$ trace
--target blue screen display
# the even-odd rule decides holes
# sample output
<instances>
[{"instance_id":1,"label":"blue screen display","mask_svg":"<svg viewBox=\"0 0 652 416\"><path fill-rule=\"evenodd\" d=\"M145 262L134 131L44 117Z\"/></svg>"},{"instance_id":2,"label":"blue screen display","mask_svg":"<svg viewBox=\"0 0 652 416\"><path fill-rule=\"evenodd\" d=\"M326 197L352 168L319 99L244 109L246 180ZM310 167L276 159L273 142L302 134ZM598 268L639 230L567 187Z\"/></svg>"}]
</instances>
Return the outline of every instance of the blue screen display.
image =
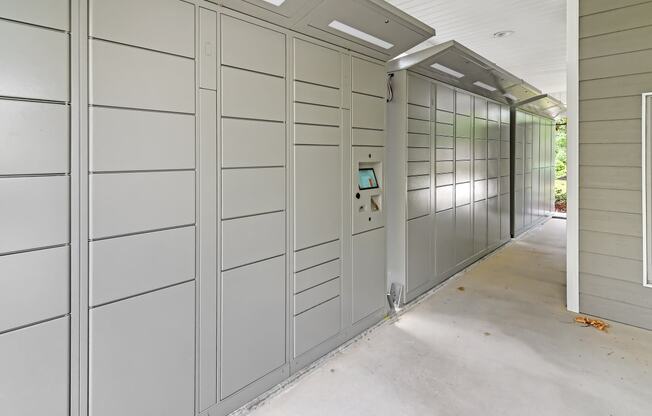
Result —
<instances>
[{"instance_id":1,"label":"blue screen display","mask_svg":"<svg viewBox=\"0 0 652 416\"><path fill-rule=\"evenodd\" d=\"M369 189L378 188L378 184L374 169L372 168L366 168L362 169L359 169L358 175L359 189L362 190Z\"/></svg>"}]
</instances>

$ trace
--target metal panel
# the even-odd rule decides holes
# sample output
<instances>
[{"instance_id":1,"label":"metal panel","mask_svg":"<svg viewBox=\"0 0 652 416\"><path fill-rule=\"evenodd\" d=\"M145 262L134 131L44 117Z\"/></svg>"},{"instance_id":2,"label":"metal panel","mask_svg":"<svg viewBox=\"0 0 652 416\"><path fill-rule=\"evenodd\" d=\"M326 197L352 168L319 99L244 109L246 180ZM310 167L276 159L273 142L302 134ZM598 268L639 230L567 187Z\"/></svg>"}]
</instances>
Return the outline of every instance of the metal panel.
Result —
<instances>
[{"instance_id":1,"label":"metal panel","mask_svg":"<svg viewBox=\"0 0 652 416\"><path fill-rule=\"evenodd\" d=\"M469 258L473 255L474 247L472 214L471 209L472 205L464 205L455 209L455 258L458 263L462 262Z\"/></svg>"},{"instance_id":2,"label":"metal panel","mask_svg":"<svg viewBox=\"0 0 652 416\"><path fill-rule=\"evenodd\" d=\"M407 172L408 176L424 175L428 175L430 172L430 162L408 162L407 167Z\"/></svg>"},{"instance_id":3,"label":"metal panel","mask_svg":"<svg viewBox=\"0 0 652 416\"><path fill-rule=\"evenodd\" d=\"M487 138L490 139L499 140L500 138L500 126L499 122L489 121L487 125Z\"/></svg>"},{"instance_id":4,"label":"metal panel","mask_svg":"<svg viewBox=\"0 0 652 416\"><path fill-rule=\"evenodd\" d=\"M496 159L500 158L500 141L496 140L488 140L487 143L487 158L490 159Z\"/></svg>"},{"instance_id":5,"label":"metal panel","mask_svg":"<svg viewBox=\"0 0 652 416\"><path fill-rule=\"evenodd\" d=\"M473 218L474 250L474 253L478 253L487 248L487 200L482 200L473 204L473 209L474 213Z\"/></svg>"},{"instance_id":6,"label":"metal panel","mask_svg":"<svg viewBox=\"0 0 652 416\"><path fill-rule=\"evenodd\" d=\"M90 155L89 166L92 171L121 171L171 169L193 169L195 165L195 117L191 115L134 110L96 107L89 110L90 126Z\"/></svg>"},{"instance_id":7,"label":"metal panel","mask_svg":"<svg viewBox=\"0 0 652 416\"><path fill-rule=\"evenodd\" d=\"M69 108L64 105L23 101L0 100L0 175L21 174L65 173L69 171Z\"/></svg>"},{"instance_id":8,"label":"metal panel","mask_svg":"<svg viewBox=\"0 0 652 416\"><path fill-rule=\"evenodd\" d=\"M355 128L351 130L351 144L354 146L385 146L385 142L386 138L385 132L381 130L375 130L359 129Z\"/></svg>"},{"instance_id":9,"label":"metal panel","mask_svg":"<svg viewBox=\"0 0 652 416\"><path fill-rule=\"evenodd\" d=\"M180 171L178 172L160 172L95 174L90 177L90 233L92 239L191 224L195 222L195 179L193 171Z\"/></svg>"},{"instance_id":10,"label":"metal panel","mask_svg":"<svg viewBox=\"0 0 652 416\"><path fill-rule=\"evenodd\" d=\"M487 183L485 180L482 180L474 182L473 190L474 196L474 201L479 201L485 199L487 195Z\"/></svg>"},{"instance_id":11,"label":"metal panel","mask_svg":"<svg viewBox=\"0 0 652 416\"><path fill-rule=\"evenodd\" d=\"M407 292L411 292L416 289L424 285L434 277L432 257L433 250L432 237L433 223L434 217L430 215L415 219L407 222Z\"/></svg>"},{"instance_id":12,"label":"metal panel","mask_svg":"<svg viewBox=\"0 0 652 416\"><path fill-rule=\"evenodd\" d=\"M353 236L352 257L353 262L352 277L352 296L353 302L352 309L353 322L357 322L385 305L385 289L386 284L385 267L385 254L386 240L384 227L358 234Z\"/></svg>"},{"instance_id":13,"label":"metal panel","mask_svg":"<svg viewBox=\"0 0 652 416\"><path fill-rule=\"evenodd\" d=\"M319 264L322 264L340 257L340 240L323 244L296 252L294 256L294 271L300 271Z\"/></svg>"},{"instance_id":14,"label":"metal panel","mask_svg":"<svg viewBox=\"0 0 652 416\"><path fill-rule=\"evenodd\" d=\"M413 133L425 135L430 135L430 123L426 121L414 119L408 119L408 133Z\"/></svg>"},{"instance_id":15,"label":"metal panel","mask_svg":"<svg viewBox=\"0 0 652 416\"><path fill-rule=\"evenodd\" d=\"M285 168L254 168L252 169L228 169L222 171L222 219L272 212L285 209Z\"/></svg>"},{"instance_id":16,"label":"metal panel","mask_svg":"<svg viewBox=\"0 0 652 416\"><path fill-rule=\"evenodd\" d=\"M0 332L28 324L63 315L69 312L69 249L64 246L50 249L0 256Z\"/></svg>"},{"instance_id":17,"label":"metal panel","mask_svg":"<svg viewBox=\"0 0 652 416\"><path fill-rule=\"evenodd\" d=\"M0 4L0 15L5 19L19 21L61 30L69 30L69 0L31 0L27 2L23 0L3 0Z\"/></svg>"},{"instance_id":18,"label":"metal panel","mask_svg":"<svg viewBox=\"0 0 652 416\"><path fill-rule=\"evenodd\" d=\"M407 80L408 84L407 99L408 103L419 105L430 109L431 102L430 93L430 82L422 78L409 74Z\"/></svg>"},{"instance_id":19,"label":"metal panel","mask_svg":"<svg viewBox=\"0 0 652 416\"><path fill-rule=\"evenodd\" d=\"M223 273L222 278L222 335L221 364L221 387L220 398L225 398L284 364L285 360L286 332L286 294L285 257L281 256L264 262L257 263Z\"/></svg>"},{"instance_id":20,"label":"metal panel","mask_svg":"<svg viewBox=\"0 0 652 416\"><path fill-rule=\"evenodd\" d=\"M422 190L409 191L407 194L407 205L408 209L407 214L407 218L410 219L429 214L430 208L430 189L420 189Z\"/></svg>"},{"instance_id":21,"label":"metal panel","mask_svg":"<svg viewBox=\"0 0 652 416\"><path fill-rule=\"evenodd\" d=\"M285 121L285 79L277 77L228 67L223 67L221 71L222 81L222 115L226 116L266 120Z\"/></svg>"},{"instance_id":22,"label":"metal panel","mask_svg":"<svg viewBox=\"0 0 652 416\"><path fill-rule=\"evenodd\" d=\"M438 109L445 110L451 112L455 112L455 93L453 89L444 86L440 84L437 84L436 92L437 98L436 108Z\"/></svg>"},{"instance_id":23,"label":"metal panel","mask_svg":"<svg viewBox=\"0 0 652 416\"><path fill-rule=\"evenodd\" d=\"M430 121L430 108L411 104L408 104L408 118L422 120L426 121Z\"/></svg>"},{"instance_id":24,"label":"metal panel","mask_svg":"<svg viewBox=\"0 0 652 416\"><path fill-rule=\"evenodd\" d=\"M437 212L442 211L449 209L453 207L453 196L454 186L442 186L436 188L436 208Z\"/></svg>"},{"instance_id":25,"label":"metal panel","mask_svg":"<svg viewBox=\"0 0 652 416\"><path fill-rule=\"evenodd\" d=\"M55 416L69 416L69 410L69 319L64 317L59 319L0 335L0 392L0 414L15 416L31 416L43 414Z\"/></svg>"},{"instance_id":26,"label":"metal panel","mask_svg":"<svg viewBox=\"0 0 652 416\"><path fill-rule=\"evenodd\" d=\"M467 116L463 115L456 115L456 137L469 138L471 137L471 118Z\"/></svg>"},{"instance_id":27,"label":"metal panel","mask_svg":"<svg viewBox=\"0 0 652 416\"><path fill-rule=\"evenodd\" d=\"M453 136L454 132L454 127L453 125L437 123L436 126L436 133L438 136L438 140L440 136Z\"/></svg>"},{"instance_id":28,"label":"metal panel","mask_svg":"<svg viewBox=\"0 0 652 416\"><path fill-rule=\"evenodd\" d=\"M455 163L456 183L464 182L468 182L471 178L471 161L459 161Z\"/></svg>"},{"instance_id":29,"label":"metal panel","mask_svg":"<svg viewBox=\"0 0 652 416\"><path fill-rule=\"evenodd\" d=\"M89 315L89 416L112 416L119 415L132 416L145 414L170 415L190 415L194 412L195 351L195 285L193 281L183 284L92 309Z\"/></svg>"},{"instance_id":30,"label":"metal panel","mask_svg":"<svg viewBox=\"0 0 652 416\"><path fill-rule=\"evenodd\" d=\"M408 161L430 161L430 149L418 148L408 148Z\"/></svg>"},{"instance_id":31,"label":"metal panel","mask_svg":"<svg viewBox=\"0 0 652 416\"><path fill-rule=\"evenodd\" d=\"M231 119L222 119L222 168L262 167L285 166L285 138L286 132L285 125L282 123L253 120Z\"/></svg>"},{"instance_id":32,"label":"metal panel","mask_svg":"<svg viewBox=\"0 0 652 416\"><path fill-rule=\"evenodd\" d=\"M452 173L446 173L442 174L437 174L436 177L436 182L437 186L448 185L452 185L454 182L454 174Z\"/></svg>"},{"instance_id":33,"label":"metal panel","mask_svg":"<svg viewBox=\"0 0 652 416\"><path fill-rule=\"evenodd\" d=\"M294 314L297 315L313 307L339 296L340 294L341 281L339 277L299 293L294 296Z\"/></svg>"},{"instance_id":34,"label":"metal panel","mask_svg":"<svg viewBox=\"0 0 652 416\"><path fill-rule=\"evenodd\" d=\"M453 209L437 213L435 217L436 233L435 232L436 240L436 267L437 275L440 276L453 268L456 264L455 257L455 213Z\"/></svg>"},{"instance_id":35,"label":"metal panel","mask_svg":"<svg viewBox=\"0 0 652 416\"><path fill-rule=\"evenodd\" d=\"M416 134L409 133L408 136L408 146L410 147L414 147L429 148L430 146L430 135Z\"/></svg>"},{"instance_id":36,"label":"metal panel","mask_svg":"<svg viewBox=\"0 0 652 416\"><path fill-rule=\"evenodd\" d=\"M182 1L174 0L91 0L89 10L89 32L92 37L114 41L189 57L194 57L195 47L195 11L193 5Z\"/></svg>"},{"instance_id":37,"label":"metal panel","mask_svg":"<svg viewBox=\"0 0 652 416\"><path fill-rule=\"evenodd\" d=\"M436 122L441 123L454 124L455 120L455 118L454 113L446 111L436 110Z\"/></svg>"},{"instance_id":38,"label":"metal panel","mask_svg":"<svg viewBox=\"0 0 652 416\"><path fill-rule=\"evenodd\" d=\"M195 227L184 227L182 228L96 241L89 243L89 279L89 301L92 306L135 295L195 278Z\"/></svg>"},{"instance_id":39,"label":"metal panel","mask_svg":"<svg viewBox=\"0 0 652 416\"><path fill-rule=\"evenodd\" d=\"M373 62L353 56L351 59L352 79L352 91L375 96L385 98L386 90L387 86L385 66L378 63Z\"/></svg>"},{"instance_id":40,"label":"metal panel","mask_svg":"<svg viewBox=\"0 0 652 416\"><path fill-rule=\"evenodd\" d=\"M357 128L365 128L381 130L385 129L385 100L381 98L354 93L352 95L352 127Z\"/></svg>"},{"instance_id":41,"label":"metal panel","mask_svg":"<svg viewBox=\"0 0 652 416\"><path fill-rule=\"evenodd\" d=\"M454 160L454 153L453 149L437 149L436 152L436 160L439 161Z\"/></svg>"},{"instance_id":42,"label":"metal panel","mask_svg":"<svg viewBox=\"0 0 652 416\"><path fill-rule=\"evenodd\" d=\"M217 55L217 21L218 17L216 12L209 9L199 8L199 77L199 87L208 89L217 90L217 63L219 58Z\"/></svg>"},{"instance_id":43,"label":"metal panel","mask_svg":"<svg viewBox=\"0 0 652 416\"><path fill-rule=\"evenodd\" d=\"M65 33L18 23L2 20L0 24L0 34L3 65L0 66L0 96L6 96L63 101L69 100L69 35Z\"/></svg>"},{"instance_id":44,"label":"metal panel","mask_svg":"<svg viewBox=\"0 0 652 416\"><path fill-rule=\"evenodd\" d=\"M487 180L487 197L491 198L498 195L498 188L499 184L498 179L491 179Z\"/></svg>"},{"instance_id":45,"label":"metal panel","mask_svg":"<svg viewBox=\"0 0 652 416\"><path fill-rule=\"evenodd\" d=\"M341 88L341 59L338 51L314 44L301 39L294 38L294 79L337 88Z\"/></svg>"},{"instance_id":46,"label":"metal panel","mask_svg":"<svg viewBox=\"0 0 652 416\"><path fill-rule=\"evenodd\" d=\"M474 119L474 138L477 139L486 139L487 137L487 121L483 119L475 118Z\"/></svg>"},{"instance_id":47,"label":"metal panel","mask_svg":"<svg viewBox=\"0 0 652 416\"><path fill-rule=\"evenodd\" d=\"M340 127L330 126L319 126L294 124L294 140L295 144L338 145L342 142L342 135Z\"/></svg>"},{"instance_id":48,"label":"metal panel","mask_svg":"<svg viewBox=\"0 0 652 416\"><path fill-rule=\"evenodd\" d=\"M341 155L340 148L336 146L295 146L294 196L294 248L297 250L340 238L341 230L341 209L342 200Z\"/></svg>"},{"instance_id":49,"label":"metal panel","mask_svg":"<svg viewBox=\"0 0 652 416\"><path fill-rule=\"evenodd\" d=\"M316 104L333 107L340 107L342 91L336 88L322 86L314 84L298 81L294 81L294 101L297 102Z\"/></svg>"},{"instance_id":50,"label":"metal panel","mask_svg":"<svg viewBox=\"0 0 652 416\"><path fill-rule=\"evenodd\" d=\"M500 105L489 101L488 105L488 109L487 116L488 120L497 121L495 122L500 122ZM491 122L490 125L492 124Z\"/></svg>"},{"instance_id":51,"label":"metal panel","mask_svg":"<svg viewBox=\"0 0 652 416\"><path fill-rule=\"evenodd\" d=\"M222 14L221 19L221 61L222 65L232 66L282 77L285 75L285 63L286 59L285 46L285 34Z\"/></svg>"},{"instance_id":52,"label":"metal panel","mask_svg":"<svg viewBox=\"0 0 652 416\"><path fill-rule=\"evenodd\" d=\"M461 114L469 116L471 115L471 96L467 94L456 92L455 97L456 95L456 100L455 111L457 114Z\"/></svg>"},{"instance_id":53,"label":"metal panel","mask_svg":"<svg viewBox=\"0 0 652 416\"><path fill-rule=\"evenodd\" d=\"M407 190L410 191L420 189L424 189L429 188L430 184L430 175L423 175L421 176L412 176L407 178Z\"/></svg>"},{"instance_id":54,"label":"metal panel","mask_svg":"<svg viewBox=\"0 0 652 416\"><path fill-rule=\"evenodd\" d=\"M479 180L488 178L487 177L487 161L485 160L475 160L474 163L474 179Z\"/></svg>"},{"instance_id":55,"label":"metal panel","mask_svg":"<svg viewBox=\"0 0 652 416\"><path fill-rule=\"evenodd\" d=\"M341 125L341 111L337 108L318 105L299 103L294 103L294 119L296 123L314 124L318 125L337 126Z\"/></svg>"},{"instance_id":56,"label":"metal panel","mask_svg":"<svg viewBox=\"0 0 652 416\"><path fill-rule=\"evenodd\" d=\"M487 141L485 140L481 140L476 138L474 142L474 158L477 159L486 159L488 150Z\"/></svg>"},{"instance_id":57,"label":"metal panel","mask_svg":"<svg viewBox=\"0 0 652 416\"><path fill-rule=\"evenodd\" d=\"M491 247L495 246L500 240L500 202L498 197L495 197L487 199L487 245Z\"/></svg>"},{"instance_id":58,"label":"metal panel","mask_svg":"<svg viewBox=\"0 0 652 416\"><path fill-rule=\"evenodd\" d=\"M90 40L90 83L89 96L91 104L191 113L195 112L195 72L194 61L190 59L98 40Z\"/></svg>"},{"instance_id":59,"label":"metal panel","mask_svg":"<svg viewBox=\"0 0 652 416\"><path fill-rule=\"evenodd\" d=\"M278 212L269 214L240 218L222 222L222 269L225 270L245 264L280 255L285 252L285 212Z\"/></svg>"},{"instance_id":60,"label":"metal panel","mask_svg":"<svg viewBox=\"0 0 652 416\"><path fill-rule=\"evenodd\" d=\"M471 159L472 143L471 139L458 138L455 140L456 146L456 160L467 160Z\"/></svg>"},{"instance_id":61,"label":"metal panel","mask_svg":"<svg viewBox=\"0 0 652 416\"><path fill-rule=\"evenodd\" d=\"M438 161L435 166L435 170L436 174L447 173L451 173L451 175L454 171L454 162L452 161ZM410 165L408 165L408 174L410 174ZM412 162L415 163L426 163L424 162Z\"/></svg>"},{"instance_id":62,"label":"metal panel","mask_svg":"<svg viewBox=\"0 0 652 416\"><path fill-rule=\"evenodd\" d=\"M340 267L340 259L336 259L325 263L318 265L294 274L294 293L299 293L316 286L341 276ZM338 285L338 295L339 293L339 283Z\"/></svg>"},{"instance_id":63,"label":"metal panel","mask_svg":"<svg viewBox=\"0 0 652 416\"><path fill-rule=\"evenodd\" d=\"M457 184L455 191L456 205L457 206L465 205L471 203L471 184L467 182L468 183Z\"/></svg>"},{"instance_id":64,"label":"metal panel","mask_svg":"<svg viewBox=\"0 0 652 416\"><path fill-rule=\"evenodd\" d=\"M335 335L340 331L341 323L341 301L339 296L309 310L294 318L294 332L295 336L294 345L294 353L295 357L304 353Z\"/></svg>"},{"instance_id":65,"label":"metal panel","mask_svg":"<svg viewBox=\"0 0 652 416\"><path fill-rule=\"evenodd\" d=\"M438 136L436 138L436 144L437 148L453 148L454 146L454 138L450 137L446 137Z\"/></svg>"},{"instance_id":66,"label":"metal panel","mask_svg":"<svg viewBox=\"0 0 652 416\"><path fill-rule=\"evenodd\" d=\"M487 119L487 111L488 113L487 104L488 104L487 100L478 97L474 97L474 116L483 119Z\"/></svg>"},{"instance_id":67,"label":"metal panel","mask_svg":"<svg viewBox=\"0 0 652 416\"><path fill-rule=\"evenodd\" d=\"M0 253L57 245L69 242L69 182L68 177L62 176L44 177L0 178L0 194L3 202L0 207Z\"/></svg>"},{"instance_id":68,"label":"metal panel","mask_svg":"<svg viewBox=\"0 0 652 416\"><path fill-rule=\"evenodd\" d=\"M500 233L501 239L509 239L510 235L510 193L506 193L500 195L500 204L501 220L500 218L501 226L500 224L501 229ZM502 186L501 189L502 192Z\"/></svg>"}]
</instances>

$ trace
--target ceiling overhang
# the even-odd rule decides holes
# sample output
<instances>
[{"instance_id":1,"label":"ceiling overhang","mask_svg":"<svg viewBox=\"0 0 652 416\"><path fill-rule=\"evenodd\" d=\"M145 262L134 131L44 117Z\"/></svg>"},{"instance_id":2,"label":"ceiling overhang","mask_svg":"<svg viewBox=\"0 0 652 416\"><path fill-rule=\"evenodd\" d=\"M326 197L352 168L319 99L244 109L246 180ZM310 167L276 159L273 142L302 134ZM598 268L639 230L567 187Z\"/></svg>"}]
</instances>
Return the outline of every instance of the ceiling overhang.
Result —
<instances>
[{"instance_id":1,"label":"ceiling overhang","mask_svg":"<svg viewBox=\"0 0 652 416\"><path fill-rule=\"evenodd\" d=\"M542 94L527 100L515 103L513 106L538 115L555 119L563 115L566 111L565 105L559 100L547 94Z\"/></svg>"},{"instance_id":2,"label":"ceiling overhang","mask_svg":"<svg viewBox=\"0 0 652 416\"><path fill-rule=\"evenodd\" d=\"M285 0L278 6L263 0L210 0L212 2L237 11L328 42L353 51L385 61L411 48L435 35L435 30L382 0ZM341 31L331 25L334 21L359 31L383 42L371 42Z\"/></svg>"}]
</instances>

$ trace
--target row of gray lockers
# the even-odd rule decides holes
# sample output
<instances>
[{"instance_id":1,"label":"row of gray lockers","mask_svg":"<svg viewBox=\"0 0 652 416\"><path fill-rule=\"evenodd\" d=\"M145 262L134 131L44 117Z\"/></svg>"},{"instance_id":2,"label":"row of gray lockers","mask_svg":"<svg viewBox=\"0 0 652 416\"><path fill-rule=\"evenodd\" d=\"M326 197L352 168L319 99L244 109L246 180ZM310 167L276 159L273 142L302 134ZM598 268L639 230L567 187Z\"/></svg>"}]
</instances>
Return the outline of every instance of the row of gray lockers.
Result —
<instances>
[{"instance_id":1,"label":"row of gray lockers","mask_svg":"<svg viewBox=\"0 0 652 416\"><path fill-rule=\"evenodd\" d=\"M6 47L6 64L0 68L0 147L7 150L0 153L0 351L0 415L69 414L78 394L82 412L93 416L151 414L163 415L226 414L378 321L385 312L385 220L382 208L386 80L383 62L199 0L89 0L87 53L88 107L80 108L79 79L72 80L69 62L77 56L68 13L58 16L53 12L70 6L66 0L37 0L28 7L17 1L0 8L0 36L13 42ZM374 212L361 212L354 202L360 165L375 163L378 177ZM81 121L87 120L88 134L77 129ZM71 200L82 207L70 211Z\"/></svg>"},{"instance_id":2,"label":"row of gray lockers","mask_svg":"<svg viewBox=\"0 0 652 416\"><path fill-rule=\"evenodd\" d=\"M512 236L518 235L550 216L555 210L554 203L555 155L555 124L553 120L520 110L514 110L515 118L513 137L514 153L514 179L513 183L514 189Z\"/></svg>"},{"instance_id":3,"label":"row of gray lockers","mask_svg":"<svg viewBox=\"0 0 652 416\"><path fill-rule=\"evenodd\" d=\"M390 201L405 201L406 213L400 213L401 203L391 205L389 214L388 272L390 281L406 285L406 300L411 300L509 239L510 185L510 108L407 70L392 73L393 100L389 105L389 133L393 139L389 147L388 156L395 164L390 167Z\"/></svg>"}]
</instances>

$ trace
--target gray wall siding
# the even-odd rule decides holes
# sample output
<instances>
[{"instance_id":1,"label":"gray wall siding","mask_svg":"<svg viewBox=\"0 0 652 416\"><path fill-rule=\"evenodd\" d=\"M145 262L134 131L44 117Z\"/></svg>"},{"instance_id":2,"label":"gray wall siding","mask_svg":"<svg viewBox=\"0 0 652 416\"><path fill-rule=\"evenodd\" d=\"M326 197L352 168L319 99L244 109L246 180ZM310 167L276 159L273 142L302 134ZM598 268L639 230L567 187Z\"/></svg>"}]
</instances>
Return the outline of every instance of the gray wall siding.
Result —
<instances>
[{"instance_id":1,"label":"gray wall siding","mask_svg":"<svg viewBox=\"0 0 652 416\"><path fill-rule=\"evenodd\" d=\"M641 150L641 107L640 94L652 90L652 2L625 0L612 1L596 0L580 0L579 70L580 74L579 96L580 100L580 254L580 307L582 312L638 326L652 329L652 289L642 286Z\"/></svg>"}]
</instances>

